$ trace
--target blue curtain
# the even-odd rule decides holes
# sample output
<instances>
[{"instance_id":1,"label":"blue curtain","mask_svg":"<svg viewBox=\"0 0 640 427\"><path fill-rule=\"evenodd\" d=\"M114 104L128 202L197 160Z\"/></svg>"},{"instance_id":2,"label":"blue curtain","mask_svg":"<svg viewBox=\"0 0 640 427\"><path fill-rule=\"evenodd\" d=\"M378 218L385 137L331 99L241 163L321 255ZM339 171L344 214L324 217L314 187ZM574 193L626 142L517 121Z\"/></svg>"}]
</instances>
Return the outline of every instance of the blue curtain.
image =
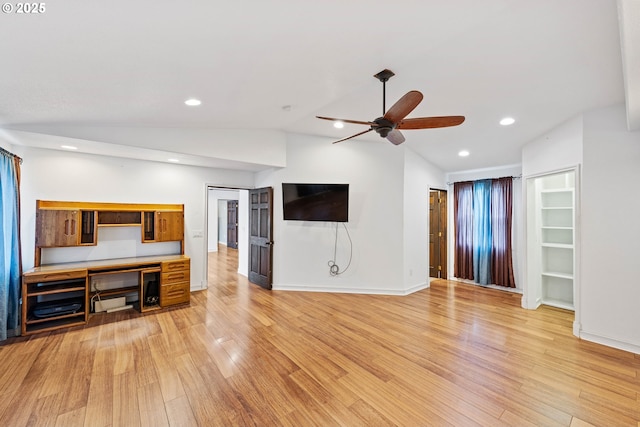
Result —
<instances>
[{"instance_id":1,"label":"blue curtain","mask_svg":"<svg viewBox=\"0 0 640 427\"><path fill-rule=\"evenodd\" d=\"M2 237L2 243L0 247L0 340L6 340L8 332L12 334L17 331L19 318L20 278L21 272L19 227L19 158L2 151L0 155L0 221Z\"/></svg>"},{"instance_id":2,"label":"blue curtain","mask_svg":"<svg viewBox=\"0 0 640 427\"><path fill-rule=\"evenodd\" d=\"M491 265L492 243L491 216L491 196L492 180L480 180L474 182L473 193L473 235L474 245L473 264L474 278L477 283L484 285L491 284Z\"/></svg>"}]
</instances>

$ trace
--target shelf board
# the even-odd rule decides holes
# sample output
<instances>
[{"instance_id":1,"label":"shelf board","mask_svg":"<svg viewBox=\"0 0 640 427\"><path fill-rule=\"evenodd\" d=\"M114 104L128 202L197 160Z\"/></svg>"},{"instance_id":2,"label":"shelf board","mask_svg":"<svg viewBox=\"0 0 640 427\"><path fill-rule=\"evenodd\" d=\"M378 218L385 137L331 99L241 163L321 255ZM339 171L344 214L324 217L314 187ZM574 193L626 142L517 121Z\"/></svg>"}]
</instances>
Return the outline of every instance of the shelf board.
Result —
<instances>
[{"instance_id":1,"label":"shelf board","mask_svg":"<svg viewBox=\"0 0 640 427\"><path fill-rule=\"evenodd\" d=\"M541 274L542 276L546 276L560 278L569 280L573 280L574 276L571 274L562 273L554 272L542 272Z\"/></svg>"},{"instance_id":2,"label":"shelf board","mask_svg":"<svg viewBox=\"0 0 640 427\"><path fill-rule=\"evenodd\" d=\"M42 290L32 291L27 290L27 297L46 295L59 294L72 292L85 291L86 287L84 286L72 287L60 287L52 286L48 289L44 286L40 288Z\"/></svg>"},{"instance_id":3,"label":"shelf board","mask_svg":"<svg viewBox=\"0 0 640 427\"><path fill-rule=\"evenodd\" d=\"M155 304L155 305L144 306L141 310L141 312L145 312L159 310L162 308L159 304Z\"/></svg>"},{"instance_id":4,"label":"shelf board","mask_svg":"<svg viewBox=\"0 0 640 427\"><path fill-rule=\"evenodd\" d=\"M542 304L573 311L575 310L574 305L572 302L554 299L547 299L543 298L542 300Z\"/></svg>"},{"instance_id":5,"label":"shelf board","mask_svg":"<svg viewBox=\"0 0 640 427\"><path fill-rule=\"evenodd\" d=\"M96 291L92 291L91 294L92 296L99 293L100 297L119 295L131 293L138 292L140 288L139 286L133 286L131 287L119 288L115 289L111 289Z\"/></svg>"},{"instance_id":6,"label":"shelf board","mask_svg":"<svg viewBox=\"0 0 640 427\"><path fill-rule=\"evenodd\" d=\"M573 210L573 207L569 206L565 207L564 206L562 207L542 207L539 209L544 210Z\"/></svg>"},{"instance_id":7,"label":"shelf board","mask_svg":"<svg viewBox=\"0 0 640 427\"><path fill-rule=\"evenodd\" d=\"M544 189L540 190L540 193L564 193L566 192L571 193L575 190L572 188L561 188L559 189Z\"/></svg>"},{"instance_id":8,"label":"shelf board","mask_svg":"<svg viewBox=\"0 0 640 427\"><path fill-rule=\"evenodd\" d=\"M81 326L85 324L84 316L81 320L76 321L72 321L69 319L63 319L53 320L49 323L45 323L37 324L26 325L26 334L31 334L39 332L44 332L56 330L62 327L66 328L76 326Z\"/></svg>"},{"instance_id":9,"label":"shelf board","mask_svg":"<svg viewBox=\"0 0 640 427\"><path fill-rule=\"evenodd\" d=\"M574 247L575 246L571 244L553 243L541 243L541 246L544 247L554 248L569 249L573 249Z\"/></svg>"},{"instance_id":10,"label":"shelf board","mask_svg":"<svg viewBox=\"0 0 640 427\"><path fill-rule=\"evenodd\" d=\"M541 229L545 229L562 230L573 230L573 227L569 226L541 226Z\"/></svg>"},{"instance_id":11,"label":"shelf board","mask_svg":"<svg viewBox=\"0 0 640 427\"><path fill-rule=\"evenodd\" d=\"M53 316L45 318L41 318L29 317L26 322L27 325L33 325L42 324L50 322L55 322L61 320L68 319L81 316L84 320L85 312L84 310L82 311L78 311L74 313L71 313L63 315Z\"/></svg>"}]
</instances>

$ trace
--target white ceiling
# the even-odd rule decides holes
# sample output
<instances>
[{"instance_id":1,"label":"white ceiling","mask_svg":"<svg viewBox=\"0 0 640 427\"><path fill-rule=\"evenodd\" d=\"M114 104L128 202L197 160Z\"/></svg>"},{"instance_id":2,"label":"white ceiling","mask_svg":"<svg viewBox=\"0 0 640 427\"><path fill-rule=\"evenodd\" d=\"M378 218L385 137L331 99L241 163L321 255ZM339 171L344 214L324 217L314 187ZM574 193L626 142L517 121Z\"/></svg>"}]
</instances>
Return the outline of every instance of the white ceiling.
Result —
<instances>
[{"instance_id":1,"label":"white ceiling","mask_svg":"<svg viewBox=\"0 0 640 427\"><path fill-rule=\"evenodd\" d=\"M0 19L0 127L26 131L44 126L70 129L74 126L172 127L242 129L269 129L339 138L367 129L353 124L339 130L314 115L370 120L382 115L382 84L371 76L386 67L397 73L387 84L387 108L408 90L420 90L425 99L409 116L465 115L467 119L460 127L403 131L408 145L445 171L457 171L520 163L520 146L583 111L626 101L616 0L440 0L352 1L248 0L225 1L199 0L184 2L157 0L113 1L65 0L47 3L44 14L1 14ZM95 134L92 141L114 143L101 148L103 154L134 156L106 135ZM373 133L342 144L389 143ZM203 100L201 107L186 107L182 102L191 96ZM513 116L517 123L507 128L497 124L503 116ZM462 148L472 152L466 159L456 156Z\"/></svg>"}]
</instances>

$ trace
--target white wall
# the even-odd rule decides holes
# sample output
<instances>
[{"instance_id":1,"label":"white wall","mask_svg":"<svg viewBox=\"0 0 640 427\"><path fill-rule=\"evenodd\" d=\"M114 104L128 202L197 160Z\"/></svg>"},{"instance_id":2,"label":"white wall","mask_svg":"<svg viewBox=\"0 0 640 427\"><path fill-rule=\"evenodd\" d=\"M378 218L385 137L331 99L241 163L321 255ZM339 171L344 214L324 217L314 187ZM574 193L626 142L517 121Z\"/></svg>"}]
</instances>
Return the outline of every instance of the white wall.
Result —
<instances>
[{"instance_id":1,"label":"white wall","mask_svg":"<svg viewBox=\"0 0 640 427\"><path fill-rule=\"evenodd\" d=\"M403 210L403 246L404 266L403 271L405 292L409 293L429 286L429 188L445 188L446 184L444 173L410 149L405 147Z\"/></svg>"},{"instance_id":2,"label":"white wall","mask_svg":"<svg viewBox=\"0 0 640 427\"><path fill-rule=\"evenodd\" d=\"M33 267L35 232L35 203L37 199L50 200L137 203L176 203L185 205L185 254L191 257L191 289L199 289L206 283L205 256L207 251L205 239L193 235L206 229L205 209L207 184L226 186L252 187L254 174L246 172L204 168L84 154L33 148L14 145L12 150L23 158L21 192L21 223L23 263L24 270ZM112 257L135 256L135 246L120 247L120 251Z\"/></svg>"},{"instance_id":3,"label":"white wall","mask_svg":"<svg viewBox=\"0 0 640 427\"><path fill-rule=\"evenodd\" d=\"M536 175L557 171L576 166L582 163L583 127L583 120L581 115L564 123L553 129L524 146L522 152L522 169L523 179Z\"/></svg>"},{"instance_id":4,"label":"white wall","mask_svg":"<svg viewBox=\"0 0 640 427\"><path fill-rule=\"evenodd\" d=\"M508 165L500 167L465 171L456 172L447 174L447 181L452 184L447 186L448 194L448 204L447 208L448 222L448 277L454 277L455 235L455 220L454 211L455 201L452 182L470 181L497 178L509 176L518 177L522 175L522 165ZM512 186L512 204L512 259L514 271L514 277L516 284L516 289L523 289L523 259L525 255L524 238L523 204L522 200L523 186L523 179L514 179Z\"/></svg>"},{"instance_id":5,"label":"white wall","mask_svg":"<svg viewBox=\"0 0 640 427\"><path fill-rule=\"evenodd\" d=\"M211 188L207 190L207 248L208 252L218 252L218 247L218 199L215 194L215 190Z\"/></svg>"},{"instance_id":6,"label":"white wall","mask_svg":"<svg viewBox=\"0 0 640 427\"><path fill-rule=\"evenodd\" d=\"M628 132L626 125L626 115L623 105L593 111L584 115L584 164L582 170L582 232L583 248L582 252L581 321L581 337L640 353L640 275L638 269L638 257L640 253L640 222L637 217L640 210L640 132Z\"/></svg>"},{"instance_id":7,"label":"white wall","mask_svg":"<svg viewBox=\"0 0 640 427\"><path fill-rule=\"evenodd\" d=\"M227 214L228 200L218 200L218 243L223 243L221 244L227 245L227 231L228 233L227 224Z\"/></svg>"},{"instance_id":8,"label":"white wall","mask_svg":"<svg viewBox=\"0 0 640 427\"><path fill-rule=\"evenodd\" d=\"M332 139L300 135L290 135L287 145L287 168L256 173L256 187L274 186L274 289L288 289L370 293L404 294L403 226L404 150L402 146L396 147L383 140L376 142L354 140L338 144L331 144ZM353 241L353 259L350 267L342 276L330 276L327 262L333 258L336 223L286 221L282 219L282 201L281 182L349 183L350 187L349 221L346 225ZM337 263L343 270L348 262L349 246L345 232L340 225Z\"/></svg>"}]
</instances>

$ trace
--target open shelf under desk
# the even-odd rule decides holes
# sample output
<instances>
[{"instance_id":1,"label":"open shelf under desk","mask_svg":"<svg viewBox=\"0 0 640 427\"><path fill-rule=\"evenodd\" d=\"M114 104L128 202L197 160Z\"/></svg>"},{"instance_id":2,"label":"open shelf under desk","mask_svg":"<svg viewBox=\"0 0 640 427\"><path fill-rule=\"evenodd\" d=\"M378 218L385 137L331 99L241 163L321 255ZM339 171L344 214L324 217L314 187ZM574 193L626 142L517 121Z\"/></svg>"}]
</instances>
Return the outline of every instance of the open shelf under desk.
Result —
<instances>
[{"instance_id":1,"label":"open shelf under desk","mask_svg":"<svg viewBox=\"0 0 640 427\"><path fill-rule=\"evenodd\" d=\"M99 290L91 291L91 296L98 295L101 297L109 297L119 295L123 295L127 294L136 293L140 291L140 286L131 286L129 287L118 288L103 290Z\"/></svg>"},{"instance_id":2,"label":"open shelf under desk","mask_svg":"<svg viewBox=\"0 0 640 427\"><path fill-rule=\"evenodd\" d=\"M74 315L63 316L44 322L37 323L29 320L26 324L26 332L30 334L38 332L44 332L56 330L65 327L81 326L86 324L84 313L85 312ZM74 320L75 317L79 320Z\"/></svg>"},{"instance_id":3,"label":"open shelf under desk","mask_svg":"<svg viewBox=\"0 0 640 427\"><path fill-rule=\"evenodd\" d=\"M63 324L69 321L67 320L77 317L81 317L84 321L85 314L85 310L79 311L72 313L61 315L52 316L50 317L40 318L29 316L26 322L27 326L28 325L49 324L47 325L55 324L59 319Z\"/></svg>"}]
</instances>

